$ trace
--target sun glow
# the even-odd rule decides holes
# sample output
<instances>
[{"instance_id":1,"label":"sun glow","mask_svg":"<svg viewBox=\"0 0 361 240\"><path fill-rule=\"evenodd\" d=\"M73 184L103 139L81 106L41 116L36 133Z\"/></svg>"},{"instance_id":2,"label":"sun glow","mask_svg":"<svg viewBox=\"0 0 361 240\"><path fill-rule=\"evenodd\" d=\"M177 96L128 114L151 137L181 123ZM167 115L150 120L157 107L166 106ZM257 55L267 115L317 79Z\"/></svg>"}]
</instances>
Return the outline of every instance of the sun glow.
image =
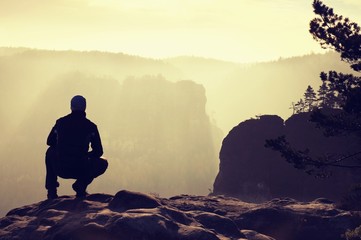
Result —
<instances>
[{"instance_id":1,"label":"sun glow","mask_svg":"<svg viewBox=\"0 0 361 240\"><path fill-rule=\"evenodd\" d=\"M96 50L128 53L148 57L160 58L181 55L194 55L215 58L232 61L243 62L261 61L321 51L319 45L313 41L308 32L308 24L313 16L311 2L305 0L299 1L279 0L273 1L255 0L209 0L185 1L173 0L163 1L159 0L155 1L75 0L77 1L61 0L51 1L31 0L26 2L20 1L0 1L0 46L20 46L50 49ZM339 6L339 13L352 17L354 12L361 9L361 4L356 1L346 5L351 1L329 0L327 4Z\"/></svg>"}]
</instances>

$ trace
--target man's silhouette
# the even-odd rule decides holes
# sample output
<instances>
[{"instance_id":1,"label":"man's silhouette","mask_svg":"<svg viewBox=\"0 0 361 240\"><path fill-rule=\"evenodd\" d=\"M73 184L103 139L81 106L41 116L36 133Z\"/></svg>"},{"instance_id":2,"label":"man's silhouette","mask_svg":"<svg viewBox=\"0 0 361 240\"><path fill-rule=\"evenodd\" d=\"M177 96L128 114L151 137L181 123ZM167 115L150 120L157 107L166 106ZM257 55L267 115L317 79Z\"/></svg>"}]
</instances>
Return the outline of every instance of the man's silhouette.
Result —
<instances>
[{"instance_id":1,"label":"man's silhouette","mask_svg":"<svg viewBox=\"0 0 361 240\"><path fill-rule=\"evenodd\" d=\"M60 185L57 181L57 177L76 179L75 183L72 185L77 197L85 197L87 187L95 178L104 173L109 163L105 159L99 158L103 155L103 150L99 133L96 125L86 118L86 99L78 94L71 99L71 113L57 120L55 125L52 129L47 139L47 144L50 146L46 153L46 188L48 191L47 197L50 199L57 198L57 188ZM89 153L89 144L92 150Z\"/></svg>"}]
</instances>

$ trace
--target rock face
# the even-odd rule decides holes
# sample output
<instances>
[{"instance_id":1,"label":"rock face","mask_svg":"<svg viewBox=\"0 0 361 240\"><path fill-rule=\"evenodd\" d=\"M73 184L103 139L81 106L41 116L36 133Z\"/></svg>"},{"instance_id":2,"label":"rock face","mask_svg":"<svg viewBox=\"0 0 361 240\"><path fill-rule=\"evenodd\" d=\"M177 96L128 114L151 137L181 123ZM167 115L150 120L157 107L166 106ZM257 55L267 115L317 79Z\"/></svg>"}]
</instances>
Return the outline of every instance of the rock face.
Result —
<instances>
[{"instance_id":1,"label":"rock face","mask_svg":"<svg viewBox=\"0 0 361 240\"><path fill-rule=\"evenodd\" d=\"M241 123L230 131L228 135L223 141L222 147L220 153L220 170L214 184L214 193L236 197L248 201L263 201L278 197L290 197L300 200L307 201L321 197L338 200L347 192L351 185L361 181L361 171L340 170L334 169L330 178L322 179L307 175L305 172L296 169L282 158L279 153L271 150L264 147L266 139L271 139L285 134L289 142L297 149L303 150L308 148L312 150L311 155L318 156L325 153L334 154L352 152L356 152L361 146L357 139L349 137L332 137L328 138L324 136L322 131L309 121L309 113L294 115L285 122L279 116L262 116L258 119L252 119Z\"/></svg>"},{"instance_id":2,"label":"rock face","mask_svg":"<svg viewBox=\"0 0 361 240\"><path fill-rule=\"evenodd\" d=\"M70 239L79 240L96 240L137 239L150 240L154 239L201 240L241 239L258 240L299 240L310 239L339 240L341 235L348 229L356 228L361 222L360 212L350 212L337 209L331 201L320 199L311 202L303 203L290 199L277 199L261 204L254 204L243 202L237 199L220 196L200 196L180 195L168 199L156 197L145 194L122 190L114 196L106 194L92 194L83 199L78 199L71 196L63 196L57 199L44 201L12 210L4 218L0 219L0 239L23 239L66 240Z\"/></svg>"}]
</instances>

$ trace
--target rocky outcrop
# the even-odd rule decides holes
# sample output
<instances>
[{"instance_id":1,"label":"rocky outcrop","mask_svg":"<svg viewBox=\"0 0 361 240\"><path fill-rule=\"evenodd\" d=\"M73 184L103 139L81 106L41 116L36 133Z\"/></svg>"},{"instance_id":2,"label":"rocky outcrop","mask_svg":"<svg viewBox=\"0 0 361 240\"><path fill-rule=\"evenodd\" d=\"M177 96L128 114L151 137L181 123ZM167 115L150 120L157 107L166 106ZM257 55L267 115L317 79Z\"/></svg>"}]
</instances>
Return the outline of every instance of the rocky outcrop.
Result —
<instances>
[{"instance_id":1,"label":"rocky outcrop","mask_svg":"<svg viewBox=\"0 0 361 240\"><path fill-rule=\"evenodd\" d=\"M282 158L279 153L265 147L265 140L284 135L295 149L305 150L307 148L311 150L310 155L319 156L326 153L331 155L341 153L356 152L361 146L358 140L350 136L334 137L327 138L319 128L309 121L310 113L304 113L291 116L285 123L279 116L263 116L243 122L231 130L223 142L220 154L220 169L214 184L214 193L237 197L243 200L252 201L263 201L278 197L289 197L305 201L323 197L338 200L344 196L352 184L361 182L361 172L347 170L333 169L331 177L322 179L311 176L300 170L296 169Z\"/></svg>"},{"instance_id":2,"label":"rocky outcrop","mask_svg":"<svg viewBox=\"0 0 361 240\"><path fill-rule=\"evenodd\" d=\"M72 196L63 196L57 199L44 201L11 210L6 216L0 219L0 239L23 239L66 240L71 239L80 240L87 239L104 240L127 239L160 240L164 239L191 240L224 240L229 239L270 240L274 239L283 240L299 240L309 239L338 240L345 231L356 227L361 223L360 212L351 212L337 209L331 201L322 198L311 202L302 203L289 198L277 199L261 204L247 203L236 199L219 196L200 196L180 195L168 199L124 190L119 192L114 196L106 194L92 194L83 199L79 199Z\"/></svg>"}]
</instances>

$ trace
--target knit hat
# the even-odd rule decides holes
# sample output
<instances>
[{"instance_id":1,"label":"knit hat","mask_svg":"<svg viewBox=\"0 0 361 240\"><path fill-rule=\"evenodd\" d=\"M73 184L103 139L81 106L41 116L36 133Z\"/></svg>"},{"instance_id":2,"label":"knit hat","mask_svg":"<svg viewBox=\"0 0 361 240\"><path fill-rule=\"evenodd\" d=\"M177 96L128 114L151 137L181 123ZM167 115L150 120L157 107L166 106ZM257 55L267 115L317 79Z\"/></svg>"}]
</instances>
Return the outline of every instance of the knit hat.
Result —
<instances>
[{"instance_id":1,"label":"knit hat","mask_svg":"<svg viewBox=\"0 0 361 240\"><path fill-rule=\"evenodd\" d=\"M86 107L86 100L83 96L79 95L74 96L71 100L71 110L74 111L85 111Z\"/></svg>"}]
</instances>

